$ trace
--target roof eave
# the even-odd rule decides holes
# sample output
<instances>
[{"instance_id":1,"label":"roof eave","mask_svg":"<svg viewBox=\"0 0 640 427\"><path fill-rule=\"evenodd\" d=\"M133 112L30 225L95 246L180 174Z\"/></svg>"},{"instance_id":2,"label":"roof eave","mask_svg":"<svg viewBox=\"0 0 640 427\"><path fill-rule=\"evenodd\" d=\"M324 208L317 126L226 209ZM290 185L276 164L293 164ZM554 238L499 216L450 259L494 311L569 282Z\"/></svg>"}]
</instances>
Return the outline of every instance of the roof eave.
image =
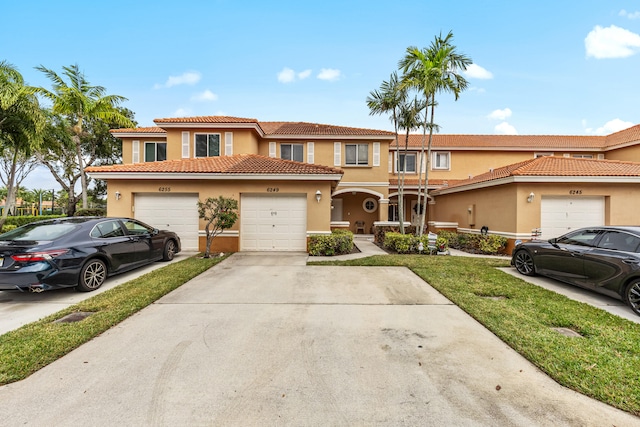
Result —
<instances>
[{"instance_id":1,"label":"roof eave","mask_svg":"<svg viewBox=\"0 0 640 427\"><path fill-rule=\"evenodd\" d=\"M340 181L342 178L342 174L255 174L213 173L164 172L90 172L88 173L92 178L105 180L114 179L141 180L156 180L160 179L169 180L285 180L294 181L298 180L303 181L328 181Z\"/></svg>"}]
</instances>

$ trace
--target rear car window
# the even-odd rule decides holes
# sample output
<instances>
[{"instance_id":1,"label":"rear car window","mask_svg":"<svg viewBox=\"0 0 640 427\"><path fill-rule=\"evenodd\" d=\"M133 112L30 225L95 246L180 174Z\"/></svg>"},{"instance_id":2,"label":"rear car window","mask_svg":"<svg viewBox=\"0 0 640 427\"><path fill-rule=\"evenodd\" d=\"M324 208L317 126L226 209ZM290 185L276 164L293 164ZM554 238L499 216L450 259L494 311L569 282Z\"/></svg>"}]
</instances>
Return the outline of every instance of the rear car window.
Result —
<instances>
[{"instance_id":1,"label":"rear car window","mask_svg":"<svg viewBox=\"0 0 640 427\"><path fill-rule=\"evenodd\" d=\"M29 224L15 229L1 235L0 236L0 241L21 240L37 241L48 240L54 240L67 234L78 227L74 224L58 223L56 224Z\"/></svg>"}]
</instances>

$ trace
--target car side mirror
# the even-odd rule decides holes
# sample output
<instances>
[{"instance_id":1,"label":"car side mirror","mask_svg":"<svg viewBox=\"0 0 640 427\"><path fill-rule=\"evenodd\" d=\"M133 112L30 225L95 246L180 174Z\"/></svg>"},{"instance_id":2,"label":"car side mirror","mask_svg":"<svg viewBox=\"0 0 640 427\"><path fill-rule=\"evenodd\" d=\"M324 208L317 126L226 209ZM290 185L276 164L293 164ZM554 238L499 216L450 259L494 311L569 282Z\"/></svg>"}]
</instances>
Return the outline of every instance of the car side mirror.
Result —
<instances>
[{"instance_id":1,"label":"car side mirror","mask_svg":"<svg viewBox=\"0 0 640 427\"><path fill-rule=\"evenodd\" d=\"M553 239L549 239L548 242L553 246L557 248L559 248L558 244L557 243L557 238L551 238Z\"/></svg>"},{"instance_id":2,"label":"car side mirror","mask_svg":"<svg viewBox=\"0 0 640 427\"><path fill-rule=\"evenodd\" d=\"M155 235L159 234L159 230L160 229L154 228L151 233L151 235Z\"/></svg>"}]
</instances>

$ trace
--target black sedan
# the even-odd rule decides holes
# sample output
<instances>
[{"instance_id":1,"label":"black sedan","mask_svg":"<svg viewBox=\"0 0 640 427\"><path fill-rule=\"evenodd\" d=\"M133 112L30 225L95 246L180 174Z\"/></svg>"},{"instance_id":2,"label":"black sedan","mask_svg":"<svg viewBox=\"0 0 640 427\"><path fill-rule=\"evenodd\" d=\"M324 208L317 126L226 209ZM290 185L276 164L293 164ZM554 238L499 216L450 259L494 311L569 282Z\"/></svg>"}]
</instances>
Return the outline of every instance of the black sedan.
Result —
<instances>
[{"instance_id":1,"label":"black sedan","mask_svg":"<svg viewBox=\"0 0 640 427\"><path fill-rule=\"evenodd\" d=\"M98 289L109 276L124 272L160 260L171 260L180 250L180 239L175 233L168 231L161 231L134 219L123 218L71 217L36 222L25 225L0 235L0 290L15 290L39 292L50 289L66 287L74 287L80 291L92 291Z\"/></svg>"},{"instance_id":2,"label":"black sedan","mask_svg":"<svg viewBox=\"0 0 640 427\"><path fill-rule=\"evenodd\" d=\"M606 226L578 229L562 236L545 241L534 241L518 244L514 249L511 264L522 274L531 276L537 274L545 276L567 283L600 292L622 300L627 303L636 314L640 315L640 227L627 227Z\"/></svg>"}]
</instances>

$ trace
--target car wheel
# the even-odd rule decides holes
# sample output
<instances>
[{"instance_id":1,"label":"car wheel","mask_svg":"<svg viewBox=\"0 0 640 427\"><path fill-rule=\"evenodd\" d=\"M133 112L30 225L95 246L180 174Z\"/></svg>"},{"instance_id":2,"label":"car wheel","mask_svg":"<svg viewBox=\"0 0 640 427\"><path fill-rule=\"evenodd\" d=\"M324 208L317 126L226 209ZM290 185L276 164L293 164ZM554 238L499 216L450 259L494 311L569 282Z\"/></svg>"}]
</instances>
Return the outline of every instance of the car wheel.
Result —
<instances>
[{"instance_id":1,"label":"car wheel","mask_svg":"<svg viewBox=\"0 0 640 427\"><path fill-rule=\"evenodd\" d=\"M533 259L529 252L521 248L515 255L514 260L514 265L518 272L524 275L531 276L535 276L535 268Z\"/></svg>"},{"instance_id":2,"label":"car wheel","mask_svg":"<svg viewBox=\"0 0 640 427\"><path fill-rule=\"evenodd\" d=\"M176 244L174 240L168 240L165 244L164 250L163 253L163 260L165 261L169 261L173 260L174 257L176 252Z\"/></svg>"},{"instance_id":3,"label":"car wheel","mask_svg":"<svg viewBox=\"0 0 640 427\"><path fill-rule=\"evenodd\" d=\"M629 306L634 312L635 314L640 315L640 280L634 280L626 288L624 296L625 300Z\"/></svg>"},{"instance_id":4,"label":"car wheel","mask_svg":"<svg viewBox=\"0 0 640 427\"><path fill-rule=\"evenodd\" d=\"M90 259L83 267L81 271L77 287L77 290L84 292L94 291L102 285L106 279L107 275L107 271L106 264L102 261L98 259Z\"/></svg>"}]
</instances>

